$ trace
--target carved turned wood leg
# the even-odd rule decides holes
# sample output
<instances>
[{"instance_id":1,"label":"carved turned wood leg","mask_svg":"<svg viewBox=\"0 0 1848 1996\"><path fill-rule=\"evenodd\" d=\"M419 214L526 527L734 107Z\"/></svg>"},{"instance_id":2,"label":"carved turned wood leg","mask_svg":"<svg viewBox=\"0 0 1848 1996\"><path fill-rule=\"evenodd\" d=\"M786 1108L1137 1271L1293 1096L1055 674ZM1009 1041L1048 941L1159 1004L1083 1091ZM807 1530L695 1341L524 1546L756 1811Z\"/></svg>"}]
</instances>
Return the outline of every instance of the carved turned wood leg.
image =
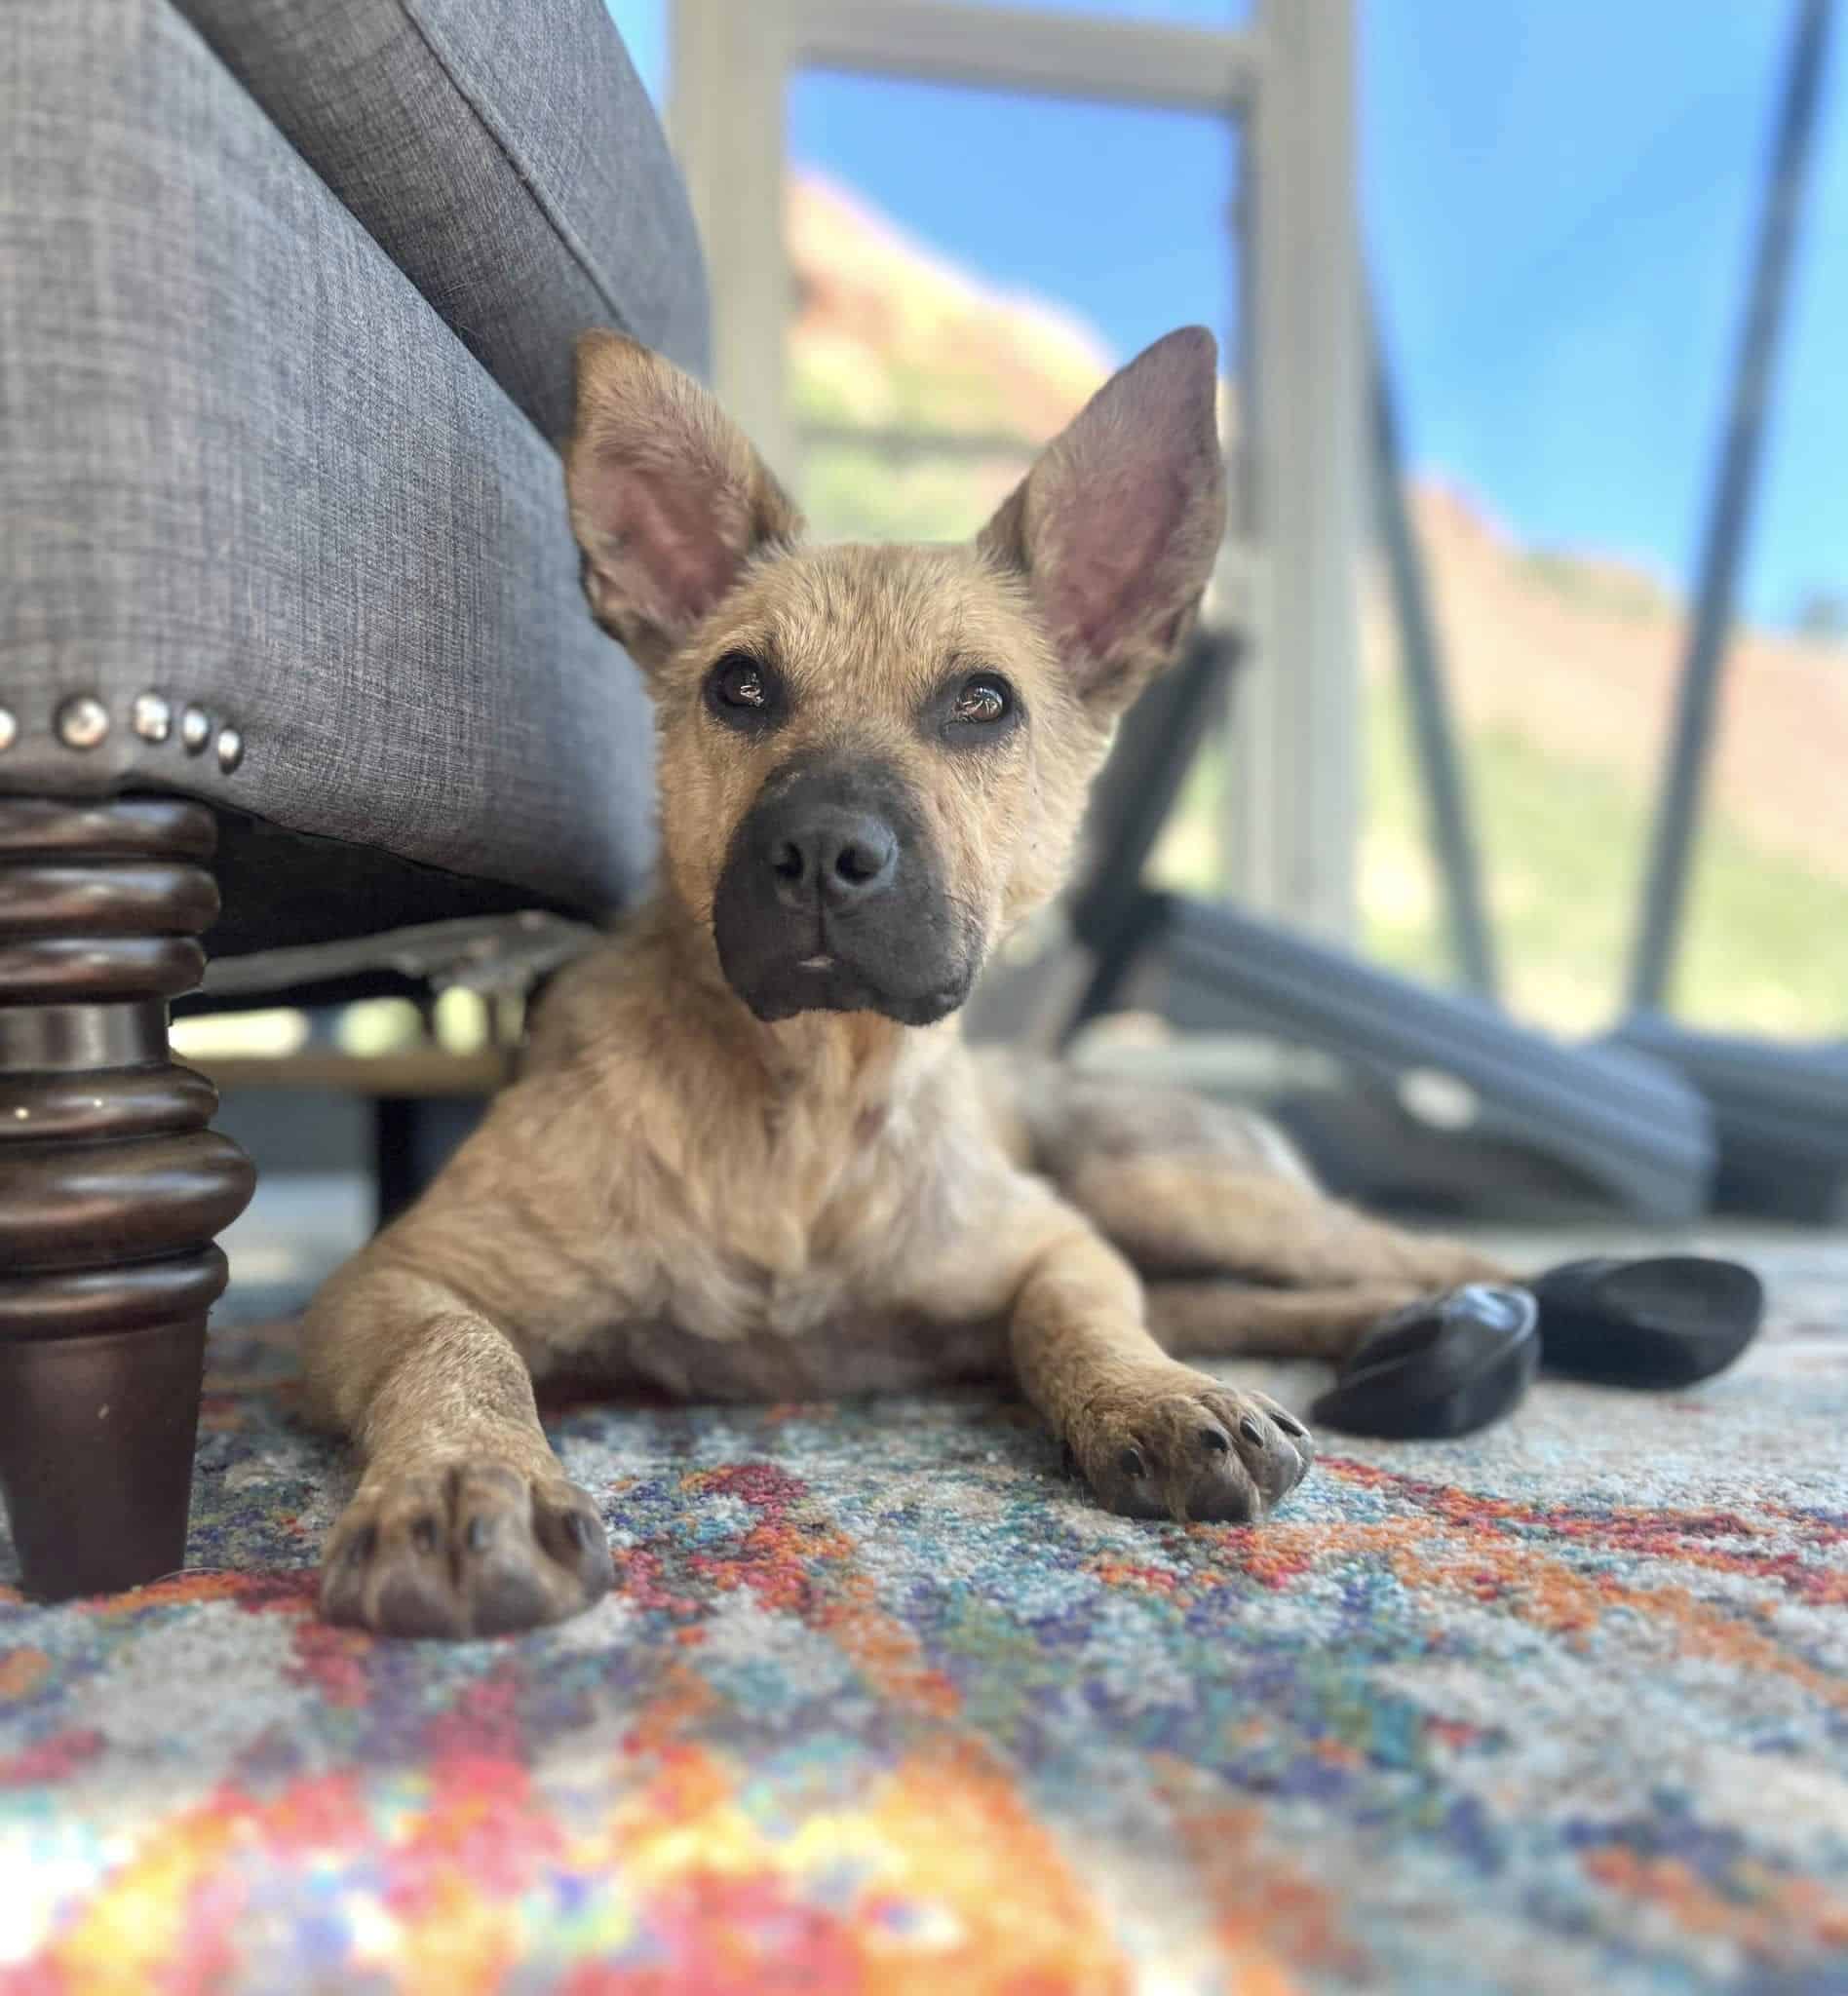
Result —
<instances>
[{"instance_id":1,"label":"carved turned wood leg","mask_svg":"<svg viewBox=\"0 0 1848 1996\"><path fill-rule=\"evenodd\" d=\"M208 1310L226 1285L226 1260L212 1239L250 1201L255 1171L237 1145L206 1128L217 1102L211 1083L168 1058L167 1001L198 982L206 960L197 938L217 913L218 892L208 866L217 835L210 811L179 800L140 799L90 804L0 797L0 1487L28 1593L52 1599L125 1589L177 1568L183 1560Z\"/></svg>"}]
</instances>

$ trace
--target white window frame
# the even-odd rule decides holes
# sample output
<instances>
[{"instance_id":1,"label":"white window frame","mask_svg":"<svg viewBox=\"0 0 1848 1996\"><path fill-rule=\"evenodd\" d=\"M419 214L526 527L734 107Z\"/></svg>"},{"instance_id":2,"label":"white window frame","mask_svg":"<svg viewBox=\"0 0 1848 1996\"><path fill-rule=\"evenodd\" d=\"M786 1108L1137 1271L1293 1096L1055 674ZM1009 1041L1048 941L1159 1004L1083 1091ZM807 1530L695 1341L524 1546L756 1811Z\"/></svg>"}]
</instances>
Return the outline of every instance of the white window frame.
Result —
<instances>
[{"instance_id":1,"label":"white window frame","mask_svg":"<svg viewBox=\"0 0 1848 1996\"><path fill-rule=\"evenodd\" d=\"M1230 891L1245 905L1341 940L1353 937L1360 724L1356 586L1362 536L1363 373L1355 178L1352 0L1257 0L1250 26L1221 29L947 0L674 0L671 126L713 274L714 386L771 461L795 479L800 447L787 405L786 335L793 297L783 217L788 86L801 69L822 68L1169 108L1238 120L1245 134L1244 202L1227 223L1241 234L1246 351L1241 371L1251 445L1241 460L1216 613L1243 626L1250 641L1233 710L1231 801L1224 832Z\"/></svg>"}]
</instances>

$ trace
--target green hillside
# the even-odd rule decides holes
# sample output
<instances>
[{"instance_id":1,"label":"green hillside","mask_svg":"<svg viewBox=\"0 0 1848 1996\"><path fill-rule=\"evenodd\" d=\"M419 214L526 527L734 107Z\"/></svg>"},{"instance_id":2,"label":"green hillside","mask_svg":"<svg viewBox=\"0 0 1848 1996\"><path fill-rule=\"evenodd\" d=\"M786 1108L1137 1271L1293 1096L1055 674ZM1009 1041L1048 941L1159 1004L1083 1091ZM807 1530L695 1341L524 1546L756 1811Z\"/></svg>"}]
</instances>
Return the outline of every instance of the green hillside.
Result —
<instances>
[{"instance_id":1,"label":"green hillside","mask_svg":"<svg viewBox=\"0 0 1848 1996\"><path fill-rule=\"evenodd\" d=\"M1667 708L1657 664L1676 649L1681 610L1664 588L1611 560L1515 544L1456 495L1420 483L1413 502L1465 722L1468 764L1509 1002L1521 1015L1563 1033L1597 1030L1618 1011L1647 837L1655 729ZM803 302L791 331L789 384L793 413L812 433L798 482L814 528L826 538L943 540L973 533L1024 470L1034 444L1069 416L1101 379L1108 361L1083 328L1036 300L996 295L836 189L798 179L790 205L791 251ZM1682 1015L1703 1024L1796 1037L1848 1032L1848 800L1839 772L1848 736L1848 683L1760 633L1744 632L1735 663L1742 691L1724 726L1675 997ZM1367 594L1365 795L1359 872L1363 944L1376 958L1419 977L1447 976L1441 909L1425 831L1383 604ZM1214 890L1223 756L1208 747L1157 862L1171 883ZM895 430L945 439L945 449L887 447ZM1020 437L974 458L954 439Z\"/></svg>"}]
</instances>

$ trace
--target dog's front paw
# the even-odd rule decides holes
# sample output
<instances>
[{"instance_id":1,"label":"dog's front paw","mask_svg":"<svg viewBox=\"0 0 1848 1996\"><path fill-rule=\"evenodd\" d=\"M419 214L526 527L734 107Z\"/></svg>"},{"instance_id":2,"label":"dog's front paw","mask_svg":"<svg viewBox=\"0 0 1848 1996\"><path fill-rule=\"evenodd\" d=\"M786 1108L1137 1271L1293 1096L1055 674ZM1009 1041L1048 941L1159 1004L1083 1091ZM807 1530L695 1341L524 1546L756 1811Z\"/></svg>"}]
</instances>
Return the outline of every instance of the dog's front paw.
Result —
<instances>
[{"instance_id":1,"label":"dog's front paw","mask_svg":"<svg viewBox=\"0 0 1848 1996\"><path fill-rule=\"evenodd\" d=\"M1183 1366L1152 1367L1100 1394L1089 1404L1067 1440L1075 1464L1104 1507L1130 1516L1252 1522L1268 1515L1306 1476L1314 1460L1314 1446L1304 1426L1267 1397L1227 1387Z\"/></svg>"},{"instance_id":2,"label":"dog's front paw","mask_svg":"<svg viewBox=\"0 0 1848 1996\"><path fill-rule=\"evenodd\" d=\"M605 1529L590 1496L559 1477L534 1477L496 1461L466 1461L432 1469L369 1476L333 1528L324 1557L320 1607L327 1620L390 1635L462 1637L508 1633L561 1620L591 1605L610 1588L613 1571Z\"/></svg>"}]
</instances>

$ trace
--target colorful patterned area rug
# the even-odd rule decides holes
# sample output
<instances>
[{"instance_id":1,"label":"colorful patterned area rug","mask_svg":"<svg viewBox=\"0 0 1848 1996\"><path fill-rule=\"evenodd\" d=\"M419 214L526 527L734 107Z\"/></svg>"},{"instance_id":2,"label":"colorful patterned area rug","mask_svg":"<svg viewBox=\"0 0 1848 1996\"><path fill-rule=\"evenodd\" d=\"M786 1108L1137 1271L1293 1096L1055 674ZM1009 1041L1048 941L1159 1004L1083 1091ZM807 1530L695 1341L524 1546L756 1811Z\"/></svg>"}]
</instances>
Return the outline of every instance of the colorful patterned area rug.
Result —
<instances>
[{"instance_id":1,"label":"colorful patterned area rug","mask_svg":"<svg viewBox=\"0 0 1848 1996\"><path fill-rule=\"evenodd\" d=\"M320 1626L311 1610L315 1551L340 1494L336 1456L291 1413L287 1340L254 1332L218 1336L187 1573L120 1599L40 1610L0 1589L0 1993L106 1992L669 1992L879 1991L1036 1996L1123 1991L1848 1991L1848 1255L1839 1244L1785 1252L1771 1269L1776 1323L1745 1364L1697 1392L1652 1399L1547 1383L1513 1423L1464 1444L1330 1444L1318 1473L1268 1528L1145 1526L1097 1512L1027 1418L994 1396L738 1411L574 1408L556 1423L568 1470L603 1499L619 1576L611 1598L557 1631L450 1648L382 1642ZM1263 1383L1301 1404L1314 1372L1269 1365Z\"/></svg>"}]
</instances>

